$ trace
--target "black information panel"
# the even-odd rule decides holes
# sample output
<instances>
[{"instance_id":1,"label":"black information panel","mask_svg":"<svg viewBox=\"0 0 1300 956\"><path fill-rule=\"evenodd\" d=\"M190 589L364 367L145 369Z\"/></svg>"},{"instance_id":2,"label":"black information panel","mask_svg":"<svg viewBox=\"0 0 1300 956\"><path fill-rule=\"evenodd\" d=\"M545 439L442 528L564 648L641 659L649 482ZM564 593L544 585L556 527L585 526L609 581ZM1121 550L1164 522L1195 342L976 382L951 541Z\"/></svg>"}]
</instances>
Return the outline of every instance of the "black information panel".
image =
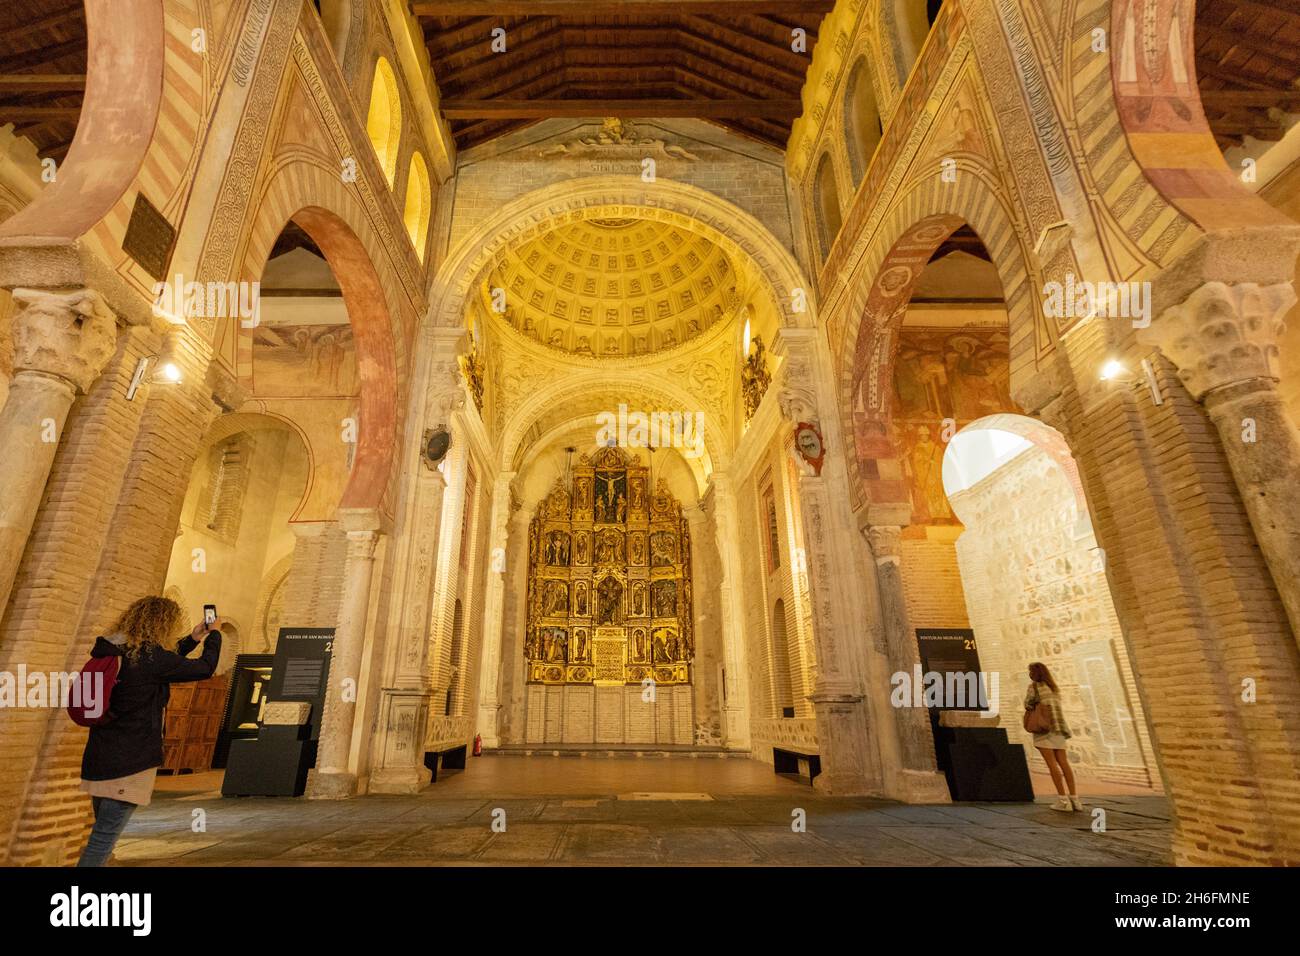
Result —
<instances>
[{"instance_id":1,"label":"black information panel","mask_svg":"<svg viewBox=\"0 0 1300 956\"><path fill-rule=\"evenodd\" d=\"M963 678L973 673L979 681L980 665L974 631L968 628L916 628L922 671L927 674L934 672L943 675L945 687L951 683L946 675L953 674ZM980 710L978 700L967 699L964 707L949 706L941 709ZM953 685L959 682L954 680Z\"/></svg>"},{"instance_id":2,"label":"black information panel","mask_svg":"<svg viewBox=\"0 0 1300 956\"><path fill-rule=\"evenodd\" d=\"M307 701L311 703L311 740L317 740L319 736L335 632L334 628L281 628L274 655L274 663L270 686L266 695L269 700Z\"/></svg>"}]
</instances>

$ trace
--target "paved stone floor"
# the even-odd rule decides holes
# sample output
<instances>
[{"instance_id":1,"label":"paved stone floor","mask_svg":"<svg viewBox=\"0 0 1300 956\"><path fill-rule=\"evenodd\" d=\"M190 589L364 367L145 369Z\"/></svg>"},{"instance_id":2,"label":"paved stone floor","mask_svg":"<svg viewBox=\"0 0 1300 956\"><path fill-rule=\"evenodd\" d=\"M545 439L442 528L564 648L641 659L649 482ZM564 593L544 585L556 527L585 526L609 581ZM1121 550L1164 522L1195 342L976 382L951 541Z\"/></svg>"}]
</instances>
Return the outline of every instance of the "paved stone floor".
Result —
<instances>
[{"instance_id":1,"label":"paved stone floor","mask_svg":"<svg viewBox=\"0 0 1300 956\"><path fill-rule=\"evenodd\" d=\"M1171 817L1164 797L1121 794L1086 797L1089 812L1064 815L1050 810L1045 797L1032 804L965 804L937 807L906 806L873 799L827 797L752 760L733 758L599 758L494 756L471 761L467 771L443 775L434 786L415 796L370 796L342 802L249 798L223 800L215 789L219 776L206 774L163 781L152 805L137 812L116 851L121 865L443 865L448 864L673 865L1078 866L1168 866ZM1105 833L1092 832L1093 806L1106 809ZM807 832L793 832L791 824L796 808L806 812ZM506 832L493 832L492 821L496 810L505 810ZM191 830L197 808L206 812L206 833Z\"/></svg>"}]
</instances>

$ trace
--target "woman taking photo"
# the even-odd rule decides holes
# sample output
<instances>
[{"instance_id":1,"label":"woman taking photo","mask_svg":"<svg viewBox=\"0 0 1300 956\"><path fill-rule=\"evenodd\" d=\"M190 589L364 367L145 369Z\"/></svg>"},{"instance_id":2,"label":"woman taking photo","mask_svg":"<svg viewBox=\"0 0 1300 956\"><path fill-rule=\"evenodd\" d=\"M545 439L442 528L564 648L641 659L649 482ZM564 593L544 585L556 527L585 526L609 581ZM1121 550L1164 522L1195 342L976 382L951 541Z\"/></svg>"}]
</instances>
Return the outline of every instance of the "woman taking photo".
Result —
<instances>
[{"instance_id":1,"label":"woman taking photo","mask_svg":"<svg viewBox=\"0 0 1300 956\"><path fill-rule=\"evenodd\" d=\"M111 688L108 722L91 727L83 757L81 789L91 795L95 822L77 866L84 867L104 866L136 806L149 805L158 767L163 763L164 711L170 696L170 683L203 680L215 673L221 649L220 619L198 626L178 641L174 635L183 624L183 611L174 601L163 597L147 597L137 600L117 619L109 635L97 637L91 657L120 656L116 684ZM190 660L188 656L202 642L202 656Z\"/></svg>"},{"instance_id":2,"label":"woman taking photo","mask_svg":"<svg viewBox=\"0 0 1300 956\"><path fill-rule=\"evenodd\" d=\"M1060 703L1058 688L1047 667L1041 661L1029 664L1028 673L1030 680L1024 703L1026 713L1025 728L1033 732L1033 743L1046 763L1059 798L1051 809L1062 812L1081 811L1083 806L1076 793L1075 779L1065 749L1071 734Z\"/></svg>"}]
</instances>

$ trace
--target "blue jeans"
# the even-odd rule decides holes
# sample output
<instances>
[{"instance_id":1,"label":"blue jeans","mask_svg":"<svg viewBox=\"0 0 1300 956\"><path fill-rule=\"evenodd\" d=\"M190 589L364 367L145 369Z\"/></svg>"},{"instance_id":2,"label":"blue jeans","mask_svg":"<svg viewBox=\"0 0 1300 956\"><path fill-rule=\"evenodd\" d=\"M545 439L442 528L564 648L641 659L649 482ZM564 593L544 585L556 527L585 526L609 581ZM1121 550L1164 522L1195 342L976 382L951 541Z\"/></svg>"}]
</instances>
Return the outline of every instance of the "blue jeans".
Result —
<instances>
[{"instance_id":1,"label":"blue jeans","mask_svg":"<svg viewBox=\"0 0 1300 956\"><path fill-rule=\"evenodd\" d=\"M106 864L121 834L136 808L135 804L104 797L92 797L92 805L95 816L95 822L83 852L76 867L100 867Z\"/></svg>"}]
</instances>

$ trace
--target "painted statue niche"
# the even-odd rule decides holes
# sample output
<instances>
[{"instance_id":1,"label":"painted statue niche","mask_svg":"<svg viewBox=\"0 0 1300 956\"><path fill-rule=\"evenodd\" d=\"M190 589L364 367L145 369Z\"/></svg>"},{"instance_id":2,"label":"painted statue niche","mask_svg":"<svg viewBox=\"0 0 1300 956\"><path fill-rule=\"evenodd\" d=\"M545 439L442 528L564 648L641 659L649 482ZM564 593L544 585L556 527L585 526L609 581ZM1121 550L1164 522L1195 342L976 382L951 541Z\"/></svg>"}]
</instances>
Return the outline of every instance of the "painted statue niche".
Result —
<instances>
[{"instance_id":1,"label":"painted statue niche","mask_svg":"<svg viewBox=\"0 0 1300 956\"><path fill-rule=\"evenodd\" d=\"M572 662L590 662L590 642L588 630L585 628L575 628L573 635Z\"/></svg>"},{"instance_id":2,"label":"painted statue niche","mask_svg":"<svg viewBox=\"0 0 1300 956\"><path fill-rule=\"evenodd\" d=\"M542 615L549 616L567 615L569 608L569 591L568 584L563 581L546 581L542 597Z\"/></svg>"},{"instance_id":3,"label":"painted statue niche","mask_svg":"<svg viewBox=\"0 0 1300 956\"><path fill-rule=\"evenodd\" d=\"M651 566L656 567L670 567L676 564L676 543L672 533L665 531L657 531L650 538L651 558Z\"/></svg>"},{"instance_id":4,"label":"painted statue niche","mask_svg":"<svg viewBox=\"0 0 1300 956\"><path fill-rule=\"evenodd\" d=\"M552 663L567 663L568 657L568 632L565 628L557 627L547 627L539 630L539 641L541 645L541 660Z\"/></svg>"},{"instance_id":5,"label":"painted statue niche","mask_svg":"<svg viewBox=\"0 0 1300 956\"><path fill-rule=\"evenodd\" d=\"M595 473L595 498L593 508L594 519L597 523L622 524L627 521L627 472L602 470Z\"/></svg>"},{"instance_id":6,"label":"painted statue niche","mask_svg":"<svg viewBox=\"0 0 1300 956\"><path fill-rule=\"evenodd\" d=\"M588 586L585 580L574 584L574 615L581 617L586 617L589 613L589 603Z\"/></svg>"},{"instance_id":7,"label":"painted statue niche","mask_svg":"<svg viewBox=\"0 0 1300 956\"><path fill-rule=\"evenodd\" d=\"M644 532L631 532L628 537L629 565L641 567L646 565L646 537Z\"/></svg>"},{"instance_id":8,"label":"painted statue niche","mask_svg":"<svg viewBox=\"0 0 1300 956\"><path fill-rule=\"evenodd\" d=\"M595 623L597 626L604 625L617 625L622 623L624 587L616 578L610 576L601 581L597 587Z\"/></svg>"},{"instance_id":9,"label":"painted statue niche","mask_svg":"<svg viewBox=\"0 0 1300 956\"><path fill-rule=\"evenodd\" d=\"M570 536L562 531L555 530L547 533L545 551L546 564L552 566L568 566L570 562Z\"/></svg>"},{"instance_id":10,"label":"painted statue niche","mask_svg":"<svg viewBox=\"0 0 1300 956\"><path fill-rule=\"evenodd\" d=\"M632 584L631 616L636 617L641 617L646 616L647 611L646 598L646 582L642 581L637 581Z\"/></svg>"},{"instance_id":11,"label":"painted statue niche","mask_svg":"<svg viewBox=\"0 0 1300 956\"><path fill-rule=\"evenodd\" d=\"M575 532L573 536L573 564L576 566L584 566L590 564L590 537L588 532L582 531L580 532Z\"/></svg>"},{"instance_id":12,"label":"painted statue niche","mask_svg":"<svg viewBox=\"0 0 1300 956\"><path fill-rule=\"evenodd\" d=\"M660 580L652 582L651 591L651 602L654 617L659 618L675 617L677 610L677 583L673 580Z\"/></svg>"},{"instance_id":13,"label":"painted statue niche","mask_svg":"<svg viewBox=\"0 0 1300 956\"><path fill-rule=\"evenodd\" d=\"M599 567L613 567L626 564L625 551L625 541L623 533L611 528L600 530L596 537L595 554L595 564Z\"/></svg>"}]
</instances>

